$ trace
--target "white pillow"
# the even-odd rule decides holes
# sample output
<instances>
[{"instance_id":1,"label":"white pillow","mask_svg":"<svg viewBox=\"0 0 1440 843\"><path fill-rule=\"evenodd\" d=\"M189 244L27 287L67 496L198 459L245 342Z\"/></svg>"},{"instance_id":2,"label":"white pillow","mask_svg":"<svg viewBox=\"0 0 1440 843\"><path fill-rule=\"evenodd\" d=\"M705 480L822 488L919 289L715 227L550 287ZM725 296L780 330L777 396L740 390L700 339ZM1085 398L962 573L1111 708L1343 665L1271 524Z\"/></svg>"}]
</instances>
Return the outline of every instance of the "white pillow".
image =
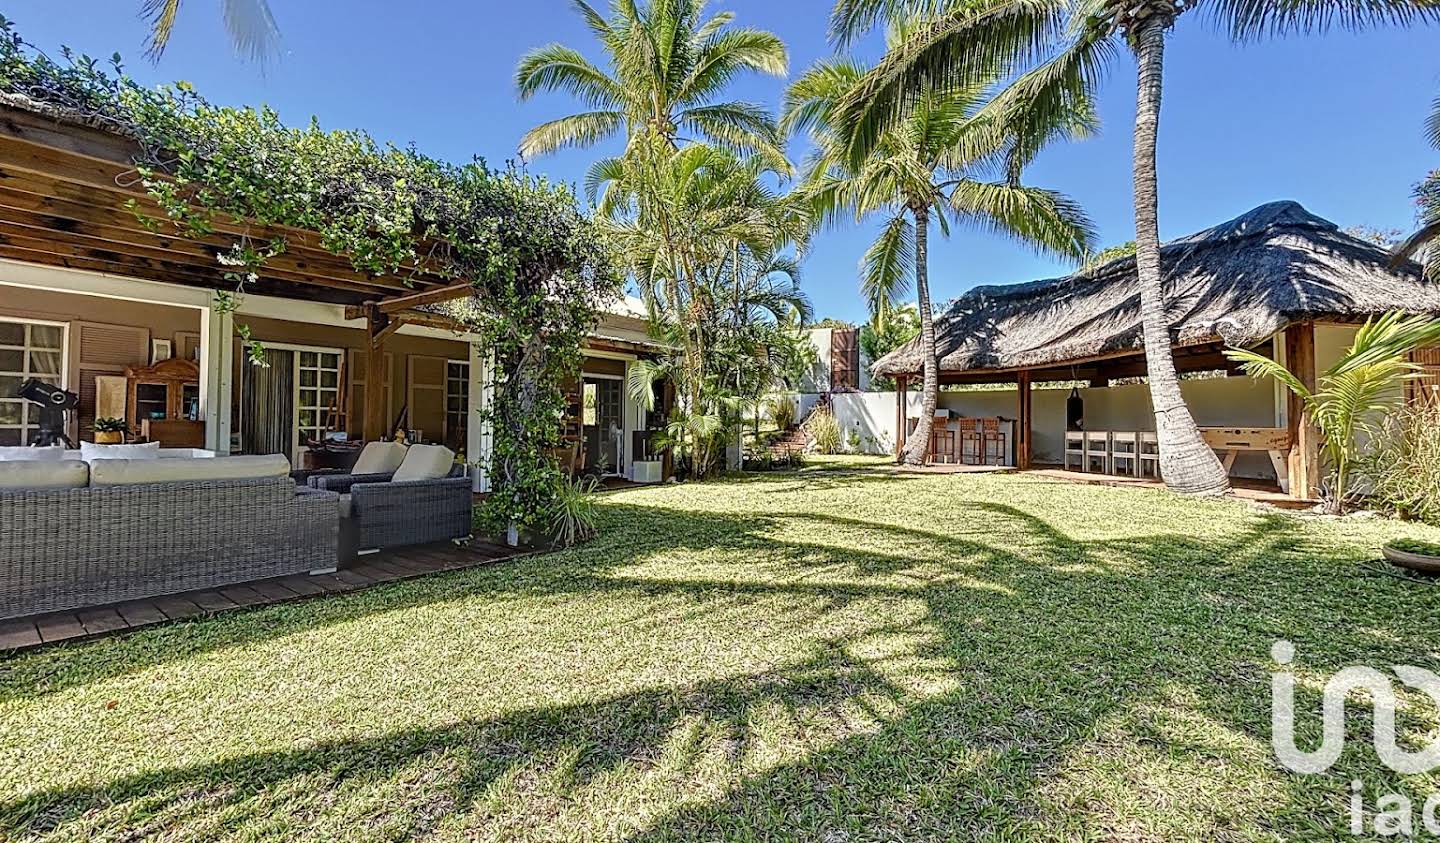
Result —
<instances>
[{"instance_id":1,"label":"white pillow","mask_svg":"<svg viewBox=\"0 0 1440 843\"><path fill-rule=\"evenodd\" d=\"M160 443L156 442L143 444L97 444L86 442L81 442L81 459L87 462L110 459L125 459L132 460L155 459L159 457Z\"/></svg>"},{"instance_id":2,"label":"white pillow","mask_svg":"<svg viewBox=\"0 0 1440 843\"><path fill-rule=\"evenodd\" d=\"M390 474L395 472L404 461L407 451L407 446L398 442L385 442L375 441L365 445L351 470L351 474Z\"/></svg>"},{"instance_id":3,"label":"white pillow","mask_svg":"<svg viewBox=\"0 0 1440 843\"><path fill-rule=\"evenodd\" d=\"M395 472L392 481L397 482L440 479L446 477L453 469L455 456L454 452L444 446L434 445L411 445L408 450L403 462Z\"/></svg>"},{"instance_id":4,"label":"white pillow","mask_svg":"<svg viewBox=\"0 0 1440 843\"><path fill-rule=\"evenodd\" d=\"M12 446L0 447L0 461L58 461L64 458L65 450L63 445L56 445L47 447L23 446Z\"/></svg>"}]
</instances>

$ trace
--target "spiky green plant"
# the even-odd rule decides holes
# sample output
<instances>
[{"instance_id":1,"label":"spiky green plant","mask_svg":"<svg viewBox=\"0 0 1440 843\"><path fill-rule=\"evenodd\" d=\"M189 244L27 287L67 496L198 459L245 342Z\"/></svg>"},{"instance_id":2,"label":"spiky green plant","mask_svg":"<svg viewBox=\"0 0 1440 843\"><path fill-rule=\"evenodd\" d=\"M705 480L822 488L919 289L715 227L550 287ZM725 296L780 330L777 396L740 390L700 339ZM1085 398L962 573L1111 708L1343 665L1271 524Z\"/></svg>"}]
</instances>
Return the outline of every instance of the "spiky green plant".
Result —
<instances>
[{"instance_id":1,"label":"spiky green plant","mask_svg":"<svg viewBox=\"0 0 1440 843\"><path fill-rule=\"evenodd\" d=\"M1313 391L1279 362L1252 350L1236 348L1227 349L1226 356L1241 364L1246 373L1255 378L1268 377L1278 381L1302 400L1305 413L1323 437L1322 451L1328 469L1327 510L1339 514L1347 503L1352 469L1360 453L1359 435L1378 436L1385 416L1403 400L1403 384L1418 375L1419 367L1408 359L1414 349L1440 341L1440 320L1421 315L1409 315L1396 311L1368 320L1358 331L1352 344L1333 365L1318 376Z\"/></svg>"}]
</instances>

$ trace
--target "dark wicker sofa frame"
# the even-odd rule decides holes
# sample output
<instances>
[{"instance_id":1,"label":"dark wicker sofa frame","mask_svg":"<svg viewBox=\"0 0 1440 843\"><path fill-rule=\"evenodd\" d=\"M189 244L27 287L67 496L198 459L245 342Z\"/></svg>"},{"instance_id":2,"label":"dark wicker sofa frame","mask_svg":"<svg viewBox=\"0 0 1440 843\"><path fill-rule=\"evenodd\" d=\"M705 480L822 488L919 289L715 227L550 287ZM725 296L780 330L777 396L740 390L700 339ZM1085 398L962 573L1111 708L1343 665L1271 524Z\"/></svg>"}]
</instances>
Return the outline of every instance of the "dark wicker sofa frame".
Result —
<instances>
[{"instance_id":1,"label":"dark wicker sofa frame","mask_svg":"<svg viewBox=\"0 0 1440 843\"><path fill-rule=\"evenodd\" d=\"M0 490L0 619L119 602L333 568L337 561L339 496L314 489L297 489L289 477L175 482L49 490Z\"/></svg>"},{"instance_id":2,"label":"dark wicker sofa frame","mask_svg":"<svg viewBox=\"0 0 1440 843\"><path fill-rule=\"evenodd\" d=\"M473 514L472 484L463 466L457 465L446 478L431 480L392 482L392 474L321 474L308 478L311 488L348 495L348 516L341 518L340 559L345 561L364 551L461 539L471 535Z\"/></svg>"}]
</instances>

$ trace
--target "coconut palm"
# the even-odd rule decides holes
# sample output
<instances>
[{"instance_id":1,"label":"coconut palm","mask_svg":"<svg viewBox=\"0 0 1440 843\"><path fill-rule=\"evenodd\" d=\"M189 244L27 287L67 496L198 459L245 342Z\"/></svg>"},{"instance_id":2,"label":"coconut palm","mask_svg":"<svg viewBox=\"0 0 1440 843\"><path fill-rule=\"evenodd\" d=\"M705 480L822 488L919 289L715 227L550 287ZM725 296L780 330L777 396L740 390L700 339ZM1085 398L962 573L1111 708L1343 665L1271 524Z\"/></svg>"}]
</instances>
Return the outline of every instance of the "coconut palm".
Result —
<instances>
[{"instance_id":1,"label":"coconut palm","mask_svg":"<svg viewBox=\"0 0 1440 843\"><path fill-rule=\"evenodd\" d=\"M521 141L520 154L531 158L568 147L587 147L619 135L632 142L640 136L661 137L672 150L687 139L702 139L720 146L759 153L777 170L788 166L770 112L754 103L720 100L727 85L743 71L785 75L788 62L785 44L774 34L756 29L731 27L733 14L725 12L706 18L704 0L615 0L608 19L583 0L571 1L607 54L608 68L600 68L575 49L556 43L534 49L521 59L514 77L520 98L526 100L541 92L567 92L582 102L587 109L532 128Z\"/></svg>"},{"instance_id":2,"label":"coconut palm","mask_svg":"<svg viewBox=\"0 0 1440 843\"><path fill-rule=\"evenodd\" d=\"M252 60L261 63L273 58L278 51L279 31L266 0L221 0L222 15L227 32L235 49ZM157 61L167 47L183 0L144 0L141 13L151 26L151 35L146 54Z\"/></svg>"},{"instance_id":3,"label":"coconut palm","mask_svg":"<svg viewBox=\"0 0 1440 843\"><path fill-rule=\"evenodd\" d=\"M983 114L991 79L977 85L923 93L912 102L902 118L881 135L858 166L845 153L852 128L838 107L865 77L866 69L851 60L821 61L797 80L788 90L781 125L787 131L809 130L817 150L807 164L803 187L821 217L832 219L847 213L858 219L883 214L886 223L861 260L861 289L877 322L909 293L912 276L918 301L923 362L923 410L902 459L909 464L923 464L928 454L931 422L938 402L938 363L928 267L928 242L932 219L946 236L952 224L968 224L1009 237L1042 251L1078 259L1091 248L1093 227L1078 206L1060 193L1019 184L1020 171L1046 140L1084 135L1095 123L1086 98L1074 98L1049 123L1040 124L1021 108ZM1003 91L995 97L1009 103L1011 95Z\"/></svg>"},{"instance_id":4,"label":"coconut palm","mask_svg":"<svg viewBox=\"0 0 1440 843\"><path fill-rule=\"evenodd\" d=\"M1395 248L1395 262L1399 263L1419 255L1428 277L1440 283L1440 170L1435 170L1416 187L1415 191L1421 225L1420 229L1406 239ZM1440 149L1440 98L1437 98L1426 126L1427 139L1436 149Z\"/></svg>"},{"instance_id":5,"label":"coconut palm","mask_svg":"<svg viewBox=\"0 0 1440 843\"><path fill-rule=\"evenodd\" d=\"M1155 416L1162 474L1169 488L1189 494L1221 494L1229 487L1226 474L1212 450L1205 443L1181 394L1174 362L1161 273L1155 153L1161 104L1165 37L1183 13L1202 5L1201 0L983 0L977 3L940 0L838 0L832 15L832 33L843 42L864 32L876 22L919 9L929 15L924 25L913 29L847 97L841 109L844 121L855 128L848 152L858 162L877 144L887 128L904 121L907 105L936 87L964 88L994 73L997 66L1029 70L1014 84L1039 113L1060 107L1068 98L1092 88L1124 47L1133 51L1138 67L1133 170L1137 265L1149 388ZM1407 24L1440 19L1440 5L1431 0L1206 0L1209 13L1236 40L1342 28L1354 31L1381 24Z\"/></svg>"},{"instance_id":6,"label":"coconut palm","mask_svg":"<svg viewBox=\"0 0 1440 843\"><path fill-rule=\"evenodd\" d=\"M1279 363L1257 352L1237 348L1226 350L1227 357L1241 364L1249 376L1274 378L1302 400L1305 412L1323 436L1323 450L1329 470L1326 509L1339 515L1348 499L1350 474L1359 452L1358 434L1381 436L1377 424L1403 400L1403 382L1420 376L1422 367L1410 361L1410 351L1440 341L1440 320L1392 312L1367 321L1340 359L1318 377L1313 391Z\"/></svg>"}]
</instances>

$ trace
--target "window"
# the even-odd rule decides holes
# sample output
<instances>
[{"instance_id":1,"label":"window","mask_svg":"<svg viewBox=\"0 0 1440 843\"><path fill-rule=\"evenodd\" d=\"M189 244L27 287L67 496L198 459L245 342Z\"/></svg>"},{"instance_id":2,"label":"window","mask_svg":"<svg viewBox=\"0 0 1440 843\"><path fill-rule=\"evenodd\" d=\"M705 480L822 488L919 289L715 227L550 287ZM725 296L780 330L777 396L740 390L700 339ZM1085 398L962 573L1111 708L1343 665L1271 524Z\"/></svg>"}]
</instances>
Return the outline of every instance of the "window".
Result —
<instances>
[{"instance_id":1,"label":"window","mask_svg":"<svg viewBox=\"0 0 1440 843\"><path fill-rule=\"evenodd\" d=\"M39 408L18 397L17 393L22 383L32 377L57 386L64 386L65 325L0 319L0 445L25 445L31 441L39 426Z\"/></svg>"},{"instance_id":2,"label":"window","mask_svg":"<svg viewBox=\"0 0 1440 843\"><path fill-rule=\"evenodd\" d=\"M466 447L469 418L469 363L465 361L448 360L446 372L446 438L448 447L462 452Z\"/></svg>"},{"instance_id":3,"label":"window","mask_svg":"<svg viewBox=\"0 0 1440 843\"><path fill-rule=\"evenodd\" d=\"M297 403L299 444L303 448L310 440L323 440L325 433L329 428L329 416L332 409L336 407L339 389L339 373L341 357L340 353L317 351L299 351L297 364L298 378L298 399Z\"/></svg>"}]
</instances>

